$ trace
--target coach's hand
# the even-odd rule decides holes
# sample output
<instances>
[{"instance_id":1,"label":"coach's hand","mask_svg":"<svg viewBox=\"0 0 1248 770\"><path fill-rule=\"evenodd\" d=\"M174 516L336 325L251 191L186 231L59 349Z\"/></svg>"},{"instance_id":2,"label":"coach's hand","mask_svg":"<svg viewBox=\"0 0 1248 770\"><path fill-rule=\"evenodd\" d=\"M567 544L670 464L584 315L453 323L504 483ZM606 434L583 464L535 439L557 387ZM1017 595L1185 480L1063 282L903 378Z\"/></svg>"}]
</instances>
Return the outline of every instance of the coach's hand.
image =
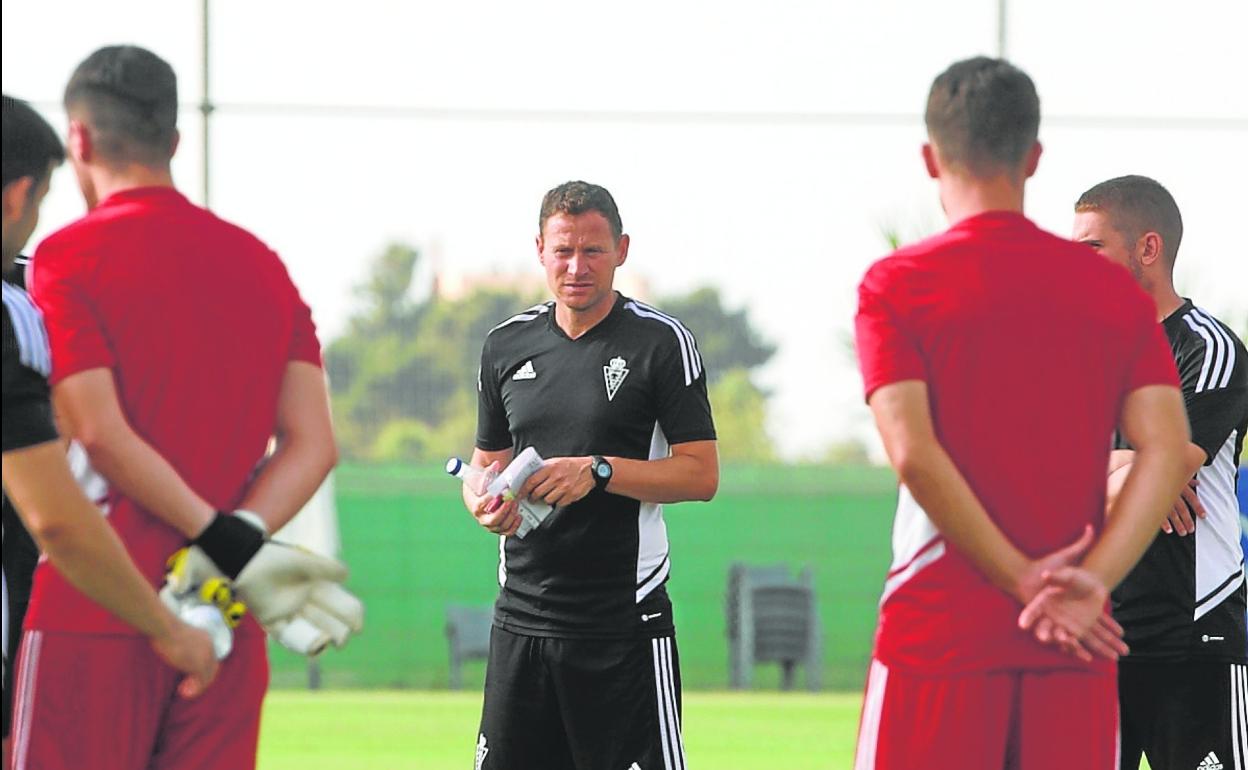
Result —
<instances>
[{"instance_id":1,"label":"coach's hand","mask_svg":"<svg viewBox=\"0 0 1248 770\"><path fill-rule=\"evenodd\" d=\"M202 694L217 675L219 664L215 654L212 640L207 632L193 627L175 618L170 614L170 623L165 632L149 639L152 648L164 661L174 668L187 674L178 687L178 694L184 698L193 698Z\"/></svg>"},{"instance_id":2,"label":"coach's hand","mask_svg":"<svg viewBox=\"0 0 1248 770\"><path fill-rule=\"evenodd\" d=\"M554 458L545 460L542 467L531 475L520 489L518 497L543 501L553 506L565 506L583 498L595 487L591 472L592 458L587 456Z\"/></svg>"},{"instance_id":3,"label":"coach's hand","mask_svg":"<svg viewBox=\"0 0 1248 770\"><path fill-rule=\"evenodd\" d=\"M1201 519L1206 518L1207 513L1197 494L1198 480L1192 477L1182 489L1180 498L1175 502L1165 521L1161 525L1162 531L1168 534L1174 533L1183 536L1195 532L1195 521L1194 516Z\"/></svg>"},{"instance_id":4,"label":"coach's hand","mask_svg":"<svg viewBox=\"0 0 1248 770\"><path fill-rule=\"evenodd\" d=\"M465 485L464 497L472 515L482 527L493 533L507 536L514 534L519 527L522 519L518 511L518 500L505 501L499 496L486 494L478 495L469 487ZM484 470L495 473L502 469L500 462L494 461Z\"/></svg>"}]
</instances>

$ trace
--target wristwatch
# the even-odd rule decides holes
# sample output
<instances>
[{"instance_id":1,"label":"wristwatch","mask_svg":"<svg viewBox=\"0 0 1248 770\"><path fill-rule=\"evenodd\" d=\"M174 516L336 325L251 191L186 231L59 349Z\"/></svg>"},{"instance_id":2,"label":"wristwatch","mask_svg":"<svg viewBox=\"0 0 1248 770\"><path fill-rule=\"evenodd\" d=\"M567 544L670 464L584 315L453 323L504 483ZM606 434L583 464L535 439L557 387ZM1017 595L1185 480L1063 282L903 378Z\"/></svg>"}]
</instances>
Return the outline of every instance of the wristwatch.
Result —
<instances>
[{"instance_id":1,"label":"wristwatch","mask_svg":"<svg viewBox=\"0 0 1248 770\"><path fill-rule=\"evenodd\" d=\"M613 475L613 469L610 463L603 457L595 454L592 458L590 468L592 478L596 489L601 490L605 490Z\"/></svg>"}]
</instances>

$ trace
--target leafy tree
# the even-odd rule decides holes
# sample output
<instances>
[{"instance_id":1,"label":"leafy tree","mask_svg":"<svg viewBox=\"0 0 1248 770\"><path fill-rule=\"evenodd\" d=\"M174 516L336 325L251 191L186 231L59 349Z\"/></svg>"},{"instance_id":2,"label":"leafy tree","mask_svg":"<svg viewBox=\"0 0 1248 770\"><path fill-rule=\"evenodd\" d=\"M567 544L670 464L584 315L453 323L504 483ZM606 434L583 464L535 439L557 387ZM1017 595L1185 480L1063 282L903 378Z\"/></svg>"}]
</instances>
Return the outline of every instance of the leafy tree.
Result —
<instances>
[{"instance_id":1,"label":"leafy tree","mask_svg":"<svg viewBox=\"0 0 1248 770\"><path fill-rule=\"evenodd\" d=\"M657 303L661 310L680 319L694 334L712 385L735 369L752 370L766 363L775 353L776 347L763 339L750 323L745 309L730 311L724 308L718 290L712 287L702 287L682 296L669 297Z\"/></svg>"},{"instance_id":2,"label":"leafy tree","mask_svg":"<svg viewBox=\"0 0 1248 770\"><path fill-rule=\"evenodd\" d=\"M718 448L721 460L728 462L773 462L775 458L774 444L765 429L766 407L766 394L752 382L746 369L738 367L727 371L709 387L709 396L716 425Z\"/></svg>"}]
</instances>

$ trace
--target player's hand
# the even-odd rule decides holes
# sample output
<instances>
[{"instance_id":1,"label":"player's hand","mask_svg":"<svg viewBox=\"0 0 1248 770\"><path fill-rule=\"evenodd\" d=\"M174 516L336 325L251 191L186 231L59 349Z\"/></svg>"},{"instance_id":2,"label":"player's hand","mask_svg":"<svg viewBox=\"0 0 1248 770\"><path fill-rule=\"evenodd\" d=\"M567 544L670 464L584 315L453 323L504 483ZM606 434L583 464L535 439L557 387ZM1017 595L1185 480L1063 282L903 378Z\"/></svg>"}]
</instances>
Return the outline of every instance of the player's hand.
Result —
<instances>
[{"instance_id":1,"label":"player's hand","mask_svg":"<svg viewBox=\"0 0 1248 770\"><path fill-rule=\"evenodd\" d=\"M1078 539L1071 544L1032 561L1025 573L1020 578L1014 595L1022 605L1027 605L1045 586L1044 574L1065 567L1077 564L1094 542L1094 533L1091 525L1087 525Z\"/></svg>"},{"instance_id":2,"label":"player's hand","mask_svg":"<svg viewBox=\"0 0 1248 770\"><path fill-rule=\"evenodd\" d=\"M217 675L219 664L214 651L213 641L207 632L193 627L179 620L172 618L166 633L150 638L149 642L154 650L167 664L188 675L178 684L178 694L184 698L194 698L202 694Z\"/></svg>"},{"instance_id":3,"label":"player's hand","mask_svg":"<svg viewBox=\"0 0 1248 770\"><path fill-rule=\"evenodd\" d=\"M481 526L493 533L503 535L512 535L519 528L521 521L517 500L505 501L499 496L485 494L479 495L465 485L464 497L471 514ZM496 473L500 471L502 466L498 461L493 461L485 470Z\"/></svg>"},{"instance_id":4,"label":"player's hand","mask_svg":"<svg viewBox=\"0 0 1248 770\"><path fill-rule=\"evenodd\" d=\"M1182 489L1180 497L1174 504L1166 519L1161 525L1162 531L1168 534L1174 533L1182 537L1195 532L1195 520L1193 516L1203 519L1208 515L1197 494L1198 480L1192 477Z\"/></svg>"},{"instance_id":5,"label":"player's hand","mask_svg":"<svg viewBox=\"0 0 1248 770\"><path fill-rule=\"evenodd\" d=\"M517 497L543 501L553 506L564 506L584 498L595 487L590 469L592 462L592 457L563 457L544 460L542 467L533 473L525 482Z\"/></svg>"},{"instance_id":6,"label":"player's hand","mask_svg":"<svg viewBox=\"0 0 1248 770\"><path fill-rule=\"evenodd\" d=\"M1094 654L1113 660L1126 653L1128 649L1121 639L1122 627L1103 613L1109 592L1100 580L1090 572L1078 567L1068 566L1043 574L1044 586L1024 608L1018 619L1020 628L1032 631L1040 643L1053 644L1082 660L1091 661Z\"/></svg>"}]
</instances>

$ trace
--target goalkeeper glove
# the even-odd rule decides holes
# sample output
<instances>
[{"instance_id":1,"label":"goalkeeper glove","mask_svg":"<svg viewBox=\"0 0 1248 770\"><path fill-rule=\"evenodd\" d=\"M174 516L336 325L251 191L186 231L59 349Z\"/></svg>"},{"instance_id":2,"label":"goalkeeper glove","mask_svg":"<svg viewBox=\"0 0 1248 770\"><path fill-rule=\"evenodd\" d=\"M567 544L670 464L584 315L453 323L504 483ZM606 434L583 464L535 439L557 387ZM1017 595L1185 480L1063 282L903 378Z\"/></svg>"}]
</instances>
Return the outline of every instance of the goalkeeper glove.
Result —
<instances>
[{"instance_id":1,"label":"goalkeeper glove","mask_svg":"<svg viewBox=\"0 0 1248 770\"><path fill-rule=\"evenodd\" d=\"M261 625L281 643L293 651L307 655L319 654L330 642L339 647L343 647L351 635L360 631L363 623L363 604L339 584L347 578L347 568L339 562L292 545L266 540L254 557L247 563L234 583L235 590ZM218 566L200 547L190 546L174 555L180 566L170 574L181 575L188 585L206 587L222 576Z\"/></svg>"},{"instance_id":2,"label":"goalkeeper glove","mask_svg":"<svg viewBox=\"0 0 1248 770\"><path fill-rule=\"evenodd\" d=\"M246 611L245 606L235 598L229 582L222 578L214 576L202 582L192 582L192 577L187 574L183 549L169 559L166 581L158 594L162 602L182 620L188 624L206 631L212 639L215 657L219 660L225 659L232 650L233 629L238 625Z\"/></svg>"}]
</instances>

